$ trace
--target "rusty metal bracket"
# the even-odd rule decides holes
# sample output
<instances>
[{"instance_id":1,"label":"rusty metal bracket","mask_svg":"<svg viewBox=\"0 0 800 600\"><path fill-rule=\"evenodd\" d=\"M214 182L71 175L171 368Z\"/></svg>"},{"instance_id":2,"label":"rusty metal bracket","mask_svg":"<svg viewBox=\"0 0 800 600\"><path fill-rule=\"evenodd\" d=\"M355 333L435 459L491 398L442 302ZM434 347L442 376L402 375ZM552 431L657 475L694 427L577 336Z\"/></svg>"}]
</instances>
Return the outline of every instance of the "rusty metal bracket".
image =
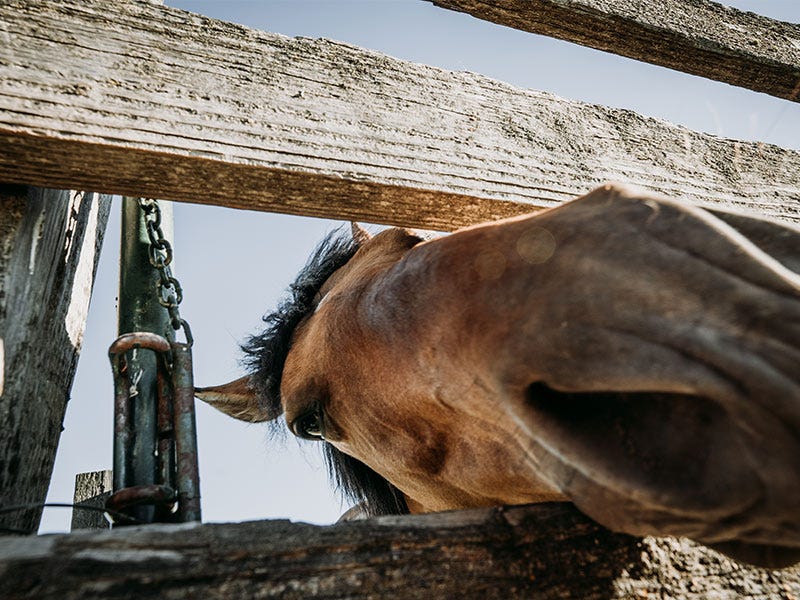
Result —
<instances>
[{"instance_id":1,"label":"rusty metal bracket","mask_svg":"<svg viewBox=\"0 0 800 600\"><path fill-rule=\"evenodd\" d=\"M109 353L114 380L115 396L114 453L114 493L106 504L111 509L129 514L142 505L154 505L155 510L151 520L161 522L199 521L201 517L192 370L191 344L170 341L159 335L147 332L135 332L122 335L110 346ZM142 442L135 439L134 415L137 409L139 374L131 373L129 355L141 352L152 352L155 356L157 388L156 416L157 434L150 447L144 446L144 451L156 458L155 483L135 483L133 464L135 452L142 449ZM141 520L141 513L136 513L135 517Z\"/></svg>"}]
</instances>

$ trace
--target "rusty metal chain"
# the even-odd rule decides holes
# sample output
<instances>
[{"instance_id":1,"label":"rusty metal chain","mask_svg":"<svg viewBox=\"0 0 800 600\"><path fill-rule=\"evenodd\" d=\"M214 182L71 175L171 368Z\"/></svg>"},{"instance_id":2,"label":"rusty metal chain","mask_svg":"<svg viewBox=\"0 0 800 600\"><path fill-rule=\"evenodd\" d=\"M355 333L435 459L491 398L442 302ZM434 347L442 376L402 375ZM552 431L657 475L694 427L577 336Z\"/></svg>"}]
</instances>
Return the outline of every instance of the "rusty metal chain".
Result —
<instances>
[{"instance_id":1,"label":"rusty metal chain","mask_svg":"<svg viewBox=\"0 0 800 600\"><path fill-rule=\"evenodd\" d=\"M161 212L157 200L150 198L138 198L138 204L144 215L145 224L150 242L149 251L149 259L152 266L158 271L159 279L156 285L156 292L159 302L168 312L172 328L177 331L183 327L187 342L190 346L193 342L190 326L180 315L179 306L183 298L183 291L178 279L173 276L170 268L173 258L173 250L171 245L165 238L161 225Z\"/></svg>"}]
</instances>

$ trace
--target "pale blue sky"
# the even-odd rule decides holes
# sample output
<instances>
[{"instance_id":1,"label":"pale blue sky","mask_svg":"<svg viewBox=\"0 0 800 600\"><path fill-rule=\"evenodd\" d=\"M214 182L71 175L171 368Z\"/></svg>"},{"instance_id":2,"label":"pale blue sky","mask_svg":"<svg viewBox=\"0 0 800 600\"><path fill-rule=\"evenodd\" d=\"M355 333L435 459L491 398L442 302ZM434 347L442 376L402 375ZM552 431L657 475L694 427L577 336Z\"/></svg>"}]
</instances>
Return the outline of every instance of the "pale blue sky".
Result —
<instances>
[{"instance_id":1,"label":"pale blue sky","mask_svg":"<svg viewBox=\"0 0 800 600\"><path fill-rule=\"evenodd\" d=\"M472 17L439 9L421 0L249 0L167 0L168 5L276 33L337 39L404 59L449 69L475 71L520 87L549 91L567 98L625 108L724 137L765 141L800 150L800 108L797 104L542 37L478 21ZM217 383L239 376L237 342L260 326L260 315L273 308L317 241L337 223L322 220L233 210L177 203L175 249L177 274L184 286L183 316L191 322L196 337L195 358L197 385ZM314 443L269 442L265 426L241 424L200 404L198 422L204 520L229 521L262 518L286 518L322 523L334 521L343 509L330 490ZM111 467L112 392L106 351L116 335L117 260L119 241L119 206L115 204L102 255L84 345L48 500L71 501L74 473ZM800 3L796 0L739 0L725 4L793 22L800 22ZM47 509L41 531L65 531L69 526L69 510Z\"/></svg>"}]
</instances>

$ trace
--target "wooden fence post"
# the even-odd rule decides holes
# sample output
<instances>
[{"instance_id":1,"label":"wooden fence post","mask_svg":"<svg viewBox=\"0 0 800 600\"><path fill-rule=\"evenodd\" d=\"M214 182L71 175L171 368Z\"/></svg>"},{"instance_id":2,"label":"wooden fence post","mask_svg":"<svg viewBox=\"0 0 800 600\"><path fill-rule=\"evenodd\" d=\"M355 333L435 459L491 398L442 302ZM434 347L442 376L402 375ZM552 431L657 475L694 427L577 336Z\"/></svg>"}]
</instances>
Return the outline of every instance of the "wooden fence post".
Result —
<instances>
[{"instance_id":1,"label":"wooden fence post","mask_svg":"<svg viewBox=\"0 0 800 600\"><path fill-rule=\"evenodd\" d=\"M44 502L46 496L66 407L81 345L97 262L110 206L110 197L20 186L0 185L0 336L4 350L0 404L0 507ZM0 530L36 531L41 517L41 508L0 514Z\"/></svg>"},{"instance_id":2,"label":"wooden fence post","mask_svg":"<svg viewBox=\"0 0 800 600\"><path fill-rule=\"evenodd\" d=\"M76 475L74 495L73 504L100 508L105 506L105 502L112 492L112 470L102 470L92 472L80 473ZM72 514L71 525L71 532L83 529L109 529L110 525L102 512L85 510L75 507Z\"/></svg>"}]
</instances>

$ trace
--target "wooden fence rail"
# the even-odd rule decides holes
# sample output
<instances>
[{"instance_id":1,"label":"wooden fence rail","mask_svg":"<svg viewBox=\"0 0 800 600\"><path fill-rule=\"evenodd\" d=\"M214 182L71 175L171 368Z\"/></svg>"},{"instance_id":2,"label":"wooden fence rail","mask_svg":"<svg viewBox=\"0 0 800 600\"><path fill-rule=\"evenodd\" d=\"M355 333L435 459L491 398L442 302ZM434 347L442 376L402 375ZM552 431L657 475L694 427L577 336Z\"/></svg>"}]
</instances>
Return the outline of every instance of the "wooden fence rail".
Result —
<instances>
[{"instance_id":1,"label":"wooden fence rail","mask_svg":"<svg viewBox=\"0 0 800 600\"><path fill-rule=\"evenodd\" d=\"M471 14L475 17L522 30L557 38L631 58L742 87L800 103L800 25L778 21L706 0L665 0L641 2L620 0L429 0L437 6Z\"/></svg>"},{"instance_id":2,"label":"wooden fence rail","mask_svg":"<svg viewBox=\"0 0 800 600\"><path fill-rule=\"evenodd\" d=\"M85 189L262 210L446 230L484 220L516 214L570 199L609 179L630 183L670 196L728 207L744 207L785 219L800 220L800 153L772 146L719 139L629 112L567 101L542 92L520 90L479 75L444 71L325 40L289 39L146 2L131 0L109 3L98 0L8 0L0 6L0 170L0 180L64 188Z\"/></svg>"},{"instance_id":3,"label":"wooden fence rail","mask_svg":"<svg viewBox=\"0 0 800 600\"><path fill-rule=\"evenodd\" d=\"M642 540L605 531L565 503L412 516L388 517L324 527L280 521L201 525L160 525L103 532L0 540L0 597L7 599L65 600L89 598L139 599L230 598L378 598L429 599L438 598L523 600L577 598L592 600L663 598L734 600L788 599L800 597L800 568L775 571L742 566L690 542L672 538Z\"/></svg>"}]
</instances>

